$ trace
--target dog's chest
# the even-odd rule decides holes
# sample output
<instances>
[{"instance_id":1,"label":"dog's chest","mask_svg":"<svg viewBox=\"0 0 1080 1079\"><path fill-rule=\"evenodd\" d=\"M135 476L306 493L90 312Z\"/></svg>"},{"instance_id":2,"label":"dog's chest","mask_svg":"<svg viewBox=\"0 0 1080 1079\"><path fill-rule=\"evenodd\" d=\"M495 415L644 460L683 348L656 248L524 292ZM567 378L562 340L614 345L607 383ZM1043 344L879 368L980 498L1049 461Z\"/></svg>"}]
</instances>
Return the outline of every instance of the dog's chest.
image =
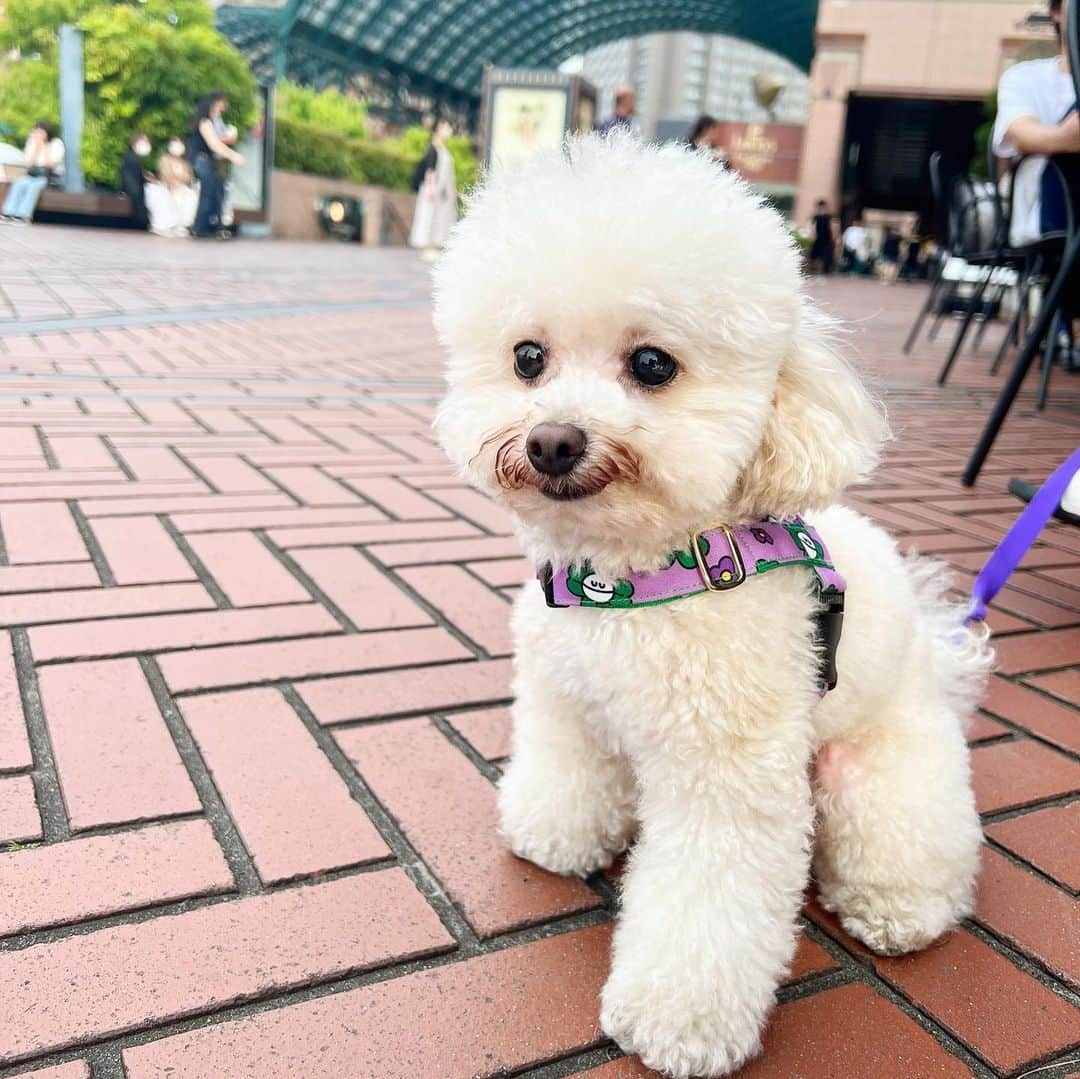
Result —
<instances>
[{"instance_id":1,"label":"dog's chest","mask_svg":"<svg viewBox=\"0 0 1080 1079\"><path fill-rule=\"evenodd\" d=\"M673 714L753 711L756 702L784 698L789 687L800 697L814 684L816 665L811 638L812 601L800 576L794 573L772 581L761 579L726 593L697 595L667 605L637 610L549 609L534 596L516 620L518 652L543 653L544 665L558 692L586 701L597 720L613 727L612 734L643 719L653 724Z\"/></svg>"}]
</instances>

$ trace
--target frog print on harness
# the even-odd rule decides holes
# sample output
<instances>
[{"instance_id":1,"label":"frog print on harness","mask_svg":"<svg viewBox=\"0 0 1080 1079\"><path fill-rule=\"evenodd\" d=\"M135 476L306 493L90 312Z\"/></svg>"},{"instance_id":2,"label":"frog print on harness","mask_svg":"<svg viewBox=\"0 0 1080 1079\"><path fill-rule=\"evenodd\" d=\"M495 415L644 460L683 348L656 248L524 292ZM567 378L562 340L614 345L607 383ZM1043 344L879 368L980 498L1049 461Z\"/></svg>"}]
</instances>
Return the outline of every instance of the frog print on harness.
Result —
<instances>
[{"instance_id":1,"label":"frog print on harness","mask_svg":"<svg viewBox=\"0 0 1080 1079\"><path fill-rule=\"evenodd\" d=\"M587 563L578 572L572 571L567 574L566 583L568 591L581 599L581 606L633 607L633 584L625 580L609 581L596 575Z\"/></svg>"}]
</instances>

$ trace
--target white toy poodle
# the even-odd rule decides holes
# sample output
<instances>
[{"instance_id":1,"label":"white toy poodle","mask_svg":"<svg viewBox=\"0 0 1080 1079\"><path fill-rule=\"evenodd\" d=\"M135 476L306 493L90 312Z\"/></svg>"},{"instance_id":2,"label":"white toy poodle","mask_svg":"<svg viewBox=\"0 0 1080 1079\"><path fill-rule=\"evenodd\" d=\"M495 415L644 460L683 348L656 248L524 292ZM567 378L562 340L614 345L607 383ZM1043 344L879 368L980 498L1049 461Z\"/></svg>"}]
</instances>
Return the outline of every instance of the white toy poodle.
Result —
<instances>
[{"instance_id":1,"label":"white toy poodle","mask_svg":"<svg viewBox=\"0 0 1080 1079\"><path fill-rule=\"evenodd\" d=\"M971 912L980 838L963 729L990 666L990 651L942 598L946 584L931 566L902 558L886 533L836 500L871 470L887 430L882 412L830 343L827 322L804 297L797 252L780 217L705 155L618 137L588 137L486 178L436 271L436 325L449 353L449 392L436 421L441 442L469 480L508 507L541 580L522 589L513 614L516 654L513 754L499 791L503 833L516 854L558 874L587 874L606 866L632 842L602 1013L603 1030L628 1052L672 1076L722 1076L756 1053L775 991L792 961L799 912L812 863L822 902L852 934L883 955L922 948ZM836 648L844 595L847 620Z\"/></svg>"}]
</instances>

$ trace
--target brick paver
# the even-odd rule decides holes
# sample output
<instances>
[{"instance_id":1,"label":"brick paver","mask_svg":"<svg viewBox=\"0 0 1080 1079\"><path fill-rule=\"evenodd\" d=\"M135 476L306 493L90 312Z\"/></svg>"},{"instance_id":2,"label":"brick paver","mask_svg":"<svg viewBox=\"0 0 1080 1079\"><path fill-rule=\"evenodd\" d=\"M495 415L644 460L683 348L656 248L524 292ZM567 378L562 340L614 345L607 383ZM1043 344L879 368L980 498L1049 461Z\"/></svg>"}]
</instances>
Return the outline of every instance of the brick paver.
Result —
<instances>
[{"instance_id":1,"label":"brick paver","mask_svg":"<svg viewBox=\"0 0 1080 1079\"><path fill-rule=\"evenodd\" d=\"M531 576L502 510L461 484L438 450L428 426L442 385L424 267L411 254L327 245L234 244L229 249L46 227L0 234L0 1075L152 1077L386 1077L580 1074L622 1079L651 1074L619 1053L599 1030L598 992L607 973L615 872L586 882L555 878L510 856L497 834L493 784L510 749L509 600ZM1080 934L1077 811L1080 801L1080 532L1051 524L991 613L1001 662L972 728L974 782L988 837L974 919L925 954L890 961L871 957L811 902L792 971L749 1077L1011 1077L1047 1064L1051 1079L1080 1070ZM960 597L1019 508L1005 489L1010 475L1041 478L1077 443L1080 384L1056 371L1046 413L1023 395L973 493L957 479L1001 380L985 373L999 330L991 329L982 355L963 354L945 391L933 384L948 334L903 358L899 348L923 290L837 280L813 288L836 313L856 323L850 344L886 398L896 435L876 476L849 499L912 547L952 564Z\"/></svg>"}]
</instances>

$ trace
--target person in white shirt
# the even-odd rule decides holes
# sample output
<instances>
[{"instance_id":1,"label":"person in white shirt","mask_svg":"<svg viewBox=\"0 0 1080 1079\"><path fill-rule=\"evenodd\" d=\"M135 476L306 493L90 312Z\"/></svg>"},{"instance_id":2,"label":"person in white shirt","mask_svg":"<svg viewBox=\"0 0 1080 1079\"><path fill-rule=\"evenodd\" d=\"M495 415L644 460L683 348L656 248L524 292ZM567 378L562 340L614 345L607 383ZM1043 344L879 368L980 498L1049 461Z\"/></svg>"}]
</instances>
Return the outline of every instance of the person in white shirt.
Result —
<instances>
[{"instance_id":1,"label":"person in white shirt","mask_svg":"<svg viewBox=\"0 0 1080 1079\"><path fill-rule=\"evenodd\" d=\"M64 145L51 126L46 121L39 121L30 132L24 152L27 173L12 183L6 196L0 216L6 221L28 224L32 219L42 192L50 182L56 182L62 179L64 171Z\"/></svg>"},{"instance_id":2,"label":"person in white shirt","mask_svg":"<svg viewBox=\"0 0 1080 1079\"><path fill-rule=\"evenodd\" d=\"M861 217L857 217L844 231L842 237L842 245L854 272L862 275L866 270L866 265L869 258L869 231L863 226Z\"/></svg>"},{"instance_id":3,"label":"person in white shirt","mask_svg":"<svg viewBox=\"0 0 1080 1079\"><path fill-rule=\"evenodd\" d=\"M1080 153L1080 121L1076 109L1076 95L1062 36L1062 0L1050 0L1049 13L1063 46L1059 56L1016 63L1001 76L998 91L998 109L993 136L993 150L1000 158L1030 157L1019 168L1014 179L1013 212L1009 241L1017 247L1036 241L1042 234L1042 183L1047 155Z\"/></svg>"}]
</instances>

